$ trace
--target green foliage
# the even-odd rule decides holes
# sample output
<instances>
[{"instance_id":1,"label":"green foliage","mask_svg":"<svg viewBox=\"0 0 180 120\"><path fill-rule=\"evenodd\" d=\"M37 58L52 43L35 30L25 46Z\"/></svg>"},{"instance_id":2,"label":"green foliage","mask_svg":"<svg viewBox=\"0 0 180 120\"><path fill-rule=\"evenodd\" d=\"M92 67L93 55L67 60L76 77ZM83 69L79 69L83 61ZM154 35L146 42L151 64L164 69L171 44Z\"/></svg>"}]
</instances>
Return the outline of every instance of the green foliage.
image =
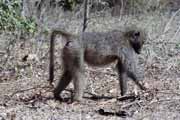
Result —
<instances>
[{"instance_id":1,"label":"green foliage","mask_svg":"<svg viewBox=\"0 0 180 120\"><path fill-rule=\"evenodd\" d=\"M35 22L31 19L27 19L21 16L22 1L20 0L0 0L0 30L13 31L17 30L21 30L25 32L27 32L34 33L36 30L36 26Z\"/></svg>"},{"instance_id":2,"label":"green foliage","mask_svg":"<svg viewBox=\"0 0 180 120\"><path fill-rule=\"evenodd\" d=\"M180 49L180 43L179 43L177 44L176 45L176 49Z\"/></svg>"}]
</instances>

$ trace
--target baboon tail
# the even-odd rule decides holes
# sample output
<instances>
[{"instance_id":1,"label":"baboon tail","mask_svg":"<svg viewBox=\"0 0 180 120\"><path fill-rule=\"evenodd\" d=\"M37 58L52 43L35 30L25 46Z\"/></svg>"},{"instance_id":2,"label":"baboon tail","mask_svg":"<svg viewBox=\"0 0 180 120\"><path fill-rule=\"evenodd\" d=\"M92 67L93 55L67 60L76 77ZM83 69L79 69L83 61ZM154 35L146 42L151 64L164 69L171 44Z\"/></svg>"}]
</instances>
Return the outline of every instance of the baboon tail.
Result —
<instances>
[{"instance_id":1,"label":"baboon tail","mask_svg":"<svg viewBox=\"0 0 180 120\"><path fill-rule=\"evenodd\" d=\"M62 30L53 30L51 34L51 40L55 38L57 34L58 36L58 34L61 35L67 39L68 39L73 36L76 36L72 34Z\"/></svg>"},{"instance_id":2,"label":"baboon tail","mask_svg":"<svg viewBox=\"0 0 180 120\"><path fill-rule=\"evenodd\" d=\"M73 36L73 35L62 30L53 30L50 37L50 59L49 63L50 61L49 66L49 77L48 82L49 80L50 84L52 84L54 77L54 46L55 46L54 42L56 35L60 34L61 35L65 37L68 42L69 38L69 37Z\"/></svg>"}]
</instances>

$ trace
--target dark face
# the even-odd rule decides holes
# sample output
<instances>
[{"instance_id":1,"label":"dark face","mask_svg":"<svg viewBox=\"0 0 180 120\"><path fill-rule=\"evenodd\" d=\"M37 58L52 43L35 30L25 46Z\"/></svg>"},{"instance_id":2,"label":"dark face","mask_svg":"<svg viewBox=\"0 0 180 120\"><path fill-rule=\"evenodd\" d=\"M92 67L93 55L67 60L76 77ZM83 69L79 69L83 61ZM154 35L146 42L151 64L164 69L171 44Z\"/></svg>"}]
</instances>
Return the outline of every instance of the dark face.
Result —
<instances>
[{"instance_id":1,"label":"dark face","mask_svg":"<svg viewBox=\"0 0 180 120\"><path fill-rule=\"evenodd\" d=\"M133 48L137 54L140 54L141 50L142 47L144 43L145 37L144 33L139 31L132 31L128 32L131 33L129 35L130 39L130 43Z\"/></svg>"}]
</instances>

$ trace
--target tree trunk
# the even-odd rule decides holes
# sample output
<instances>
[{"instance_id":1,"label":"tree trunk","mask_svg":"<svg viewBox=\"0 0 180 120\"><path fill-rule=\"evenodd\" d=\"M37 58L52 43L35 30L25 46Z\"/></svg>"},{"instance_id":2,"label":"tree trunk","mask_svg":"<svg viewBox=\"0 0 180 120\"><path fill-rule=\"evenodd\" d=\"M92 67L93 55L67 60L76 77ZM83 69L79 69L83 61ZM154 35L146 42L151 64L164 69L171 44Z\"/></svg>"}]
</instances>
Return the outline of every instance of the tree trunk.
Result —
<instances>
[{"instance_id":1,"label":"tree trunk","mask_svg":"<svg viewBox=\"0 0 180 120\"><path fill-rule=\"evenodd\" d=\"M126 3L127 0L113 0L113 6L114 6L112 10L112 14L111 12L112 16L118 16L122 15L124 11L124 7Z\"/></svg>"}]
</instances>

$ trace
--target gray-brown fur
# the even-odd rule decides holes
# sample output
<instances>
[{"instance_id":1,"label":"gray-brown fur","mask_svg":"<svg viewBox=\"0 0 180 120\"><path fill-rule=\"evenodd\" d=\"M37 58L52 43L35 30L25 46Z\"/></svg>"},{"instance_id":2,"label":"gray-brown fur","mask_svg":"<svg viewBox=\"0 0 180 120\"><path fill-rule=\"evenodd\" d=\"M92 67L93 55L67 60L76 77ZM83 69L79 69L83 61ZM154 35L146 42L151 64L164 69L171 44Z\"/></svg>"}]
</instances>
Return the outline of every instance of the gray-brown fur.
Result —
<instances>
[{"instance_id":1,"label":"gray-brown fur","mask_svg":"<svg viewBox=\"0 0 180 120\"><path fill-rule=\"evenodd\" d=\"M140 54L140 51L145 39L146 39L146 34L140 29L132 27L123 31L115 30L108 32L85 32L79 35L72 35L68 33L64 32L60 30L52 32L51 39L52 44L56 34L61 34L66 38L67 42L63 49L62 53L62 57L64 68L64 72L57 86L54 91L54 96L56 99L60 99L60 93L66 88L69 83L73 80L74 84L75 92L73 100L78 101L82 101L83 92L86 86L87 81L84 76L84 62L90 65L97 66L101 66L106 65L115 61L117 61L117 69L119 76L119 80L121 95L125 95L127 88L127 81L128 77L132 79L141 89L145 89L138 81L136 73L137 69L136 67L137 61L136 54ZM53 50L50 51L51 56L50 61L50 79L52 83L53 77L54 76L52 67L53 63ZM51 43L51 49L52 47Z\"/></svg>"}]
</instances>

